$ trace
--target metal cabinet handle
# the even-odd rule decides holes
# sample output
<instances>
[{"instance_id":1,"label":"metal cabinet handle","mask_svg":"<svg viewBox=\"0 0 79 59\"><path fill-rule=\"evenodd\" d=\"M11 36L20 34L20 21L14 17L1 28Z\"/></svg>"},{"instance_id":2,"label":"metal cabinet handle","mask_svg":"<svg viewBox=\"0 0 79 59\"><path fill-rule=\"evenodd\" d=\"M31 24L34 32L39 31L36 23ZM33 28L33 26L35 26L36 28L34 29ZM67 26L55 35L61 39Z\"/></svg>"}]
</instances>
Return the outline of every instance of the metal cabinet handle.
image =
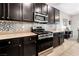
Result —
<instances>
[{"instance_id":1,"label":"metal cabinet handle","mask_svg":"<svg viewBox=\"0 0 79 59\"><path fill-rule=\"evenodd\" d=\"M9 17L6 18L9 19Z\"/></svg>"},{"instance_id":2,"label":"metal cabinet handle","mask_svg":"<svg viewBox=\"0 0 79 59\"><path fill-rule=\"evenodd\" d=\"M11 44L10 40L8 43L9 44Z\"/></svg>"},{"instance_id":3,"label":"metal cabinet handle","mask_svg":"<svg viewBox=\"0 0 79 59\"><path fill-rule=\"evenodd\" d=\"M8 15L7 19L9 19L9 13L10 9L9 6L9 2L8 4Z\"/></svg>"},{"instance_id":4,"label":"metal cabinet handle","mask_svg":"<svg viewBox=\"0 0 79 59\"><path fill-rule=\"evenodd\" d=\"M1 17L4 18L4 17L5 16Z\"/></svg>"},{"instance_id":5,"label":"metal cabinet handle","mask_svg":"<svg viewBox=\"0 0 79 59\"><path fill-rule=\"evenodd\" d=\"M21 47L21 44L18 46Z\"/></svg>"},{"instance_id":6,"label":"metal cabinet handle","mask_svg":"<svg viewBox=\"0 0 79 59\"><path fill-rule=\"evenodd\" d=\"M31 37L30 40L32 40Z\"/></svg>"}]
</instances>

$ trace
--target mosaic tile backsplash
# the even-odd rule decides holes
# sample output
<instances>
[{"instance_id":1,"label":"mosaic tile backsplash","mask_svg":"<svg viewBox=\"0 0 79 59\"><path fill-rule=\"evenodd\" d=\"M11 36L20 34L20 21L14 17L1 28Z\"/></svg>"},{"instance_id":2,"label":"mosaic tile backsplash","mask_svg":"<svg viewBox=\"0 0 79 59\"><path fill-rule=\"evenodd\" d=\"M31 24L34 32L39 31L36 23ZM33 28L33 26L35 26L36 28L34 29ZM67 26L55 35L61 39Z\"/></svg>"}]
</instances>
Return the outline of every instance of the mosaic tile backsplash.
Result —
<instances>
[{"instance_id":1,"label":"mosaic tile backsplash","mask_svg":"<svg viewBox=\"0 0 79 59\"><path fill-rule=\"evenodd\" d=\"M49 30L49 27L53 29L54 29L55 26L53 25L43 24L33 23L23 22L11 21L0 21L0 31L11 31L15 32L20 31L30 31L31 29L31 27L36 26L42 26L44 29Z\"/></svg>"}]
</instances>

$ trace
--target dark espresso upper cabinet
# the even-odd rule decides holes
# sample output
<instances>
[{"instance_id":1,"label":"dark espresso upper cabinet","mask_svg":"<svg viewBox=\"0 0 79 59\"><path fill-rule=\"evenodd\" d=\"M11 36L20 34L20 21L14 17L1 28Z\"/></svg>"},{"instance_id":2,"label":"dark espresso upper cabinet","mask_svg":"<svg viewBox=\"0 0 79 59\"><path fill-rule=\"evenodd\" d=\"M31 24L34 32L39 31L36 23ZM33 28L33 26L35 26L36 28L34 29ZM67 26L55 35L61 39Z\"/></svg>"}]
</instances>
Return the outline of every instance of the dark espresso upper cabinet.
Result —
<instances>
[{"instance_id":1,"label":"dark espresso upper cabinet","mask_svg":"<svg viewBox=\"0 0 79 59\"><path fill-rule=\"evenodd\" d=\"M9 3L8 5L9 11L9 15L8 16L10 20L22 20L22 7L21 9L22 4L20 3Z\"/></svg>"},{"instance_id":2,"label":"dark espresso upper cabinet","mask_svg":"<svg viewBox=\"0 0 79 59\"><path fill-rule=\"evenodd\" d=\"M3 14L3 3L0 3L0 20L2 20Z\"/></svg>"},{"instance_id":3,"label":"dark espresso upper cabinet","mask_svg":"<svg viewBox=\"0 0 79 59\"><path fill-rule=\"evenodd\" d=\"M0 3L0 19L3 20L22 20L22 4L20 3Z\"/></svg>"},{"instance_id":4,"label":"dark espresso upper cabinet","mask_svg":"<svg viewBox=\"0 0 79 59\"><path fill-rule=\"evenodd\" d=\"M7 9L7 3L0 3L0 20L5 20L6 19Z\"/></svg>"},{"instance_id":5,"label":"dark espresso upper cabinet","mask_svg":"<svg viewBox=\"0 0 79 59\"><path fill-rule=\"evenodd\" d=\"M33 8L33 11L38 13L42 13L42 4L40 3L34 3L33 6L34 10Z\"/></svg>"},{"instance_id":6,"label":"dark espresso upper cabinet","mask_svg":"<svg viewBox=\"0 0 79 59\"><path fill-rule=\"evenodd\" d=\"M31 3L23 3L23 21L33 21L33 11L32 13L33 4Z\"/></svg>"},{"instance_id":7,"label":"dark espresso upper cabinet","mask_svg":"<svg viewBox=\"0 0 79 59\"><path fill-rule=\"evenodd\" d=\"M59 10L55 8L55 23L58 23L60 20L60 11Z\"/></svg>"},{"instance_id":8,"label":"dark espresso upper cabinet","mask_svg":"<svg viewBox=\"0 0 79 59\"><path fill-rule=\"evenodd\" d=\"M34 19L32 18L34 18L33 15L34 12L39 13L45 15L49 16L48 17L48 23L51 24L56 23L60 21L60 11L59 10L44 3L0 3L0 20L11 20L18 21L16 20L21 21L29 21L33 22Z\"/></svg>"},{"instance_id":9,"label":"dark espresso upper cabinet","mask_svg":"<svg viewBox=\"0 0 79 59\"><path fill-rule=\"evenodd\" d=\"M42 14L47 15L48 13L48 5L44 3L42 3Z\"/></svg>"},{"instance_id":10,"label":"dark espresso upper cabinet","mask_svg":"<svg viewBox=\"0 0 79 59\"><path fill-rule=\"evenodd\" d=\"M34 12L40 13L46 15L47 15L48 11L48 5L44 3L35 3L33 4Z\"/></svg>"},{"instance_id":11,"label":"dark espresso upper cabinet","mask_svg":"<svg viewBox=\"0 0 79 59\"><path fill-rule=\"evenodd\" d=\"M55 9L53 7L49 6L48 7L48 20L49 24L51 24L55 23Z\"/></svg>"}]
</instances>

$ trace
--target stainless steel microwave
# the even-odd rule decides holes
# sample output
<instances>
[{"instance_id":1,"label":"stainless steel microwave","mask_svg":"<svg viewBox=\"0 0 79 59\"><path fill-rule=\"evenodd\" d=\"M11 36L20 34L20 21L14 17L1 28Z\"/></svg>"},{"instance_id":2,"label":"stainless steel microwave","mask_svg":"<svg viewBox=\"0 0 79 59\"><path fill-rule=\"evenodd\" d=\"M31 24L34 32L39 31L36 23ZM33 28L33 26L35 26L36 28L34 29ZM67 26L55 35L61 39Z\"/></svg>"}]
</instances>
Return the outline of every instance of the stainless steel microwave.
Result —
<instances>
[{"instance_id":1,"label":"stainless steel microwave","mask_svg":"<svg viewBox=\"0 0 79 59\"><path fill-rule=\"evenodd\" d=\"M48 15L44 15L39 13L34 13L34 22L44 23L48 23Z\"/></svg>"}]
</instances>

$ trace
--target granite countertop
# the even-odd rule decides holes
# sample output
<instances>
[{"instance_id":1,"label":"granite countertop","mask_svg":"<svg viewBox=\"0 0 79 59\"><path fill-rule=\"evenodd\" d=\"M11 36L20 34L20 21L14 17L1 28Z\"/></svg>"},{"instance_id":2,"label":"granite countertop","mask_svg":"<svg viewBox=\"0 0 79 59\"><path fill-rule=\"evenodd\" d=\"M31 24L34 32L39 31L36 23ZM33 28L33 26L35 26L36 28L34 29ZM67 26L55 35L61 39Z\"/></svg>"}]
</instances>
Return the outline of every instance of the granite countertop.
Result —
<instances>
[{"instance_id":1,"label":"granite countertop","mask_svg":"<svg viewBox=\"0 0 79 59\"><path fill-rule=\"evenodd\" d=\"M13 38L24 37L36 35L38 35L34 33L29 31L23 31L21 32L0 32L0 40ZM57 30L48 30L54 33L60 32L64 32L65 31Z\"/></svg>"},{"instance_id":2,"label":"granite countertop","mask_svg":"<svg viewBox=\"0 0 79 59\"><path fill-rule=\"evenodd\" d=\"M48 30L54 33L61 32L66 32L63 30Z\"/></svg>"},{"instance_id":3,"label":"granite countertop","mask_svg":"<svg viewBox=\"0 0 79 59\"><path fill-rule=\"evenodd\" d=\"M15 38L22 37L29 36L38 35L32 32L0 32L0 40L6 39Z\"/></svg>"}]
</instances>

